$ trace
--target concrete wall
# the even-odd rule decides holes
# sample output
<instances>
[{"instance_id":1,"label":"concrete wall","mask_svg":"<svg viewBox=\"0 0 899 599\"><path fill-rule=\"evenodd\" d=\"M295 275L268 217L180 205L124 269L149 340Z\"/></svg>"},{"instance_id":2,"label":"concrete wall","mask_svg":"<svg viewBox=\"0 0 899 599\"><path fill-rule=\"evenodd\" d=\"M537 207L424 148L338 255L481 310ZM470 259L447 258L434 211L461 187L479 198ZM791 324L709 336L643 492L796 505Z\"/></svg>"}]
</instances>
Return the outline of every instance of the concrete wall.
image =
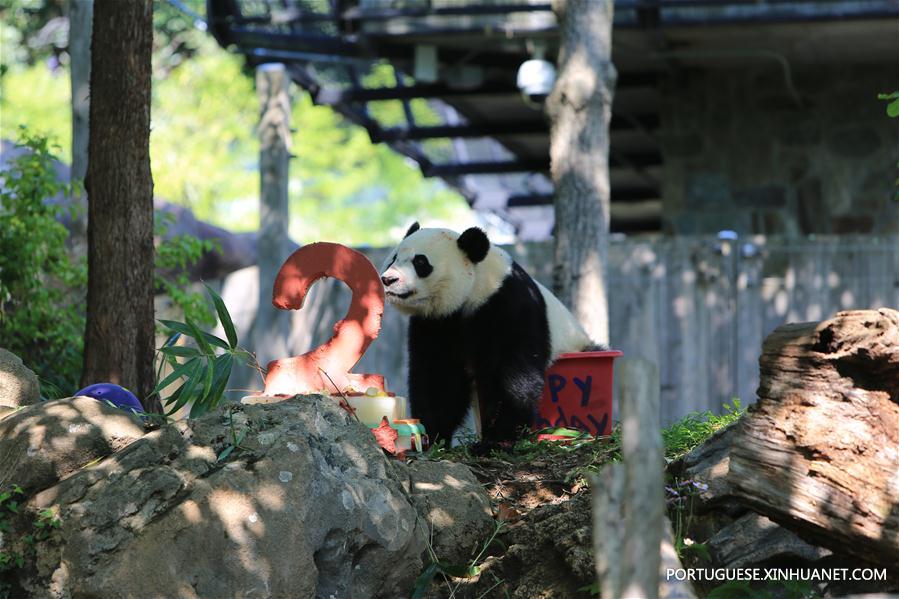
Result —
<instances>
[{"instance_id":1,"label":"concrete wall","mask_svg":"<svg viewBox=\"0 0 899 599\"><path fill-rule=\"evenodd\" d=\"M727 228L742 234L786 235L899 232L899 202L895 200L899 141L899 120L889 118L876 94L893 91L897 84L895 68L860 66L802 68L791 73L794 84L792 91L783 67L772 55L758 56L757 65L682 72L669 77L663 91L660 140L665 160L663 183L663 227L667 233L684 234L713 233Z\"/></svg>"}]
</instances>

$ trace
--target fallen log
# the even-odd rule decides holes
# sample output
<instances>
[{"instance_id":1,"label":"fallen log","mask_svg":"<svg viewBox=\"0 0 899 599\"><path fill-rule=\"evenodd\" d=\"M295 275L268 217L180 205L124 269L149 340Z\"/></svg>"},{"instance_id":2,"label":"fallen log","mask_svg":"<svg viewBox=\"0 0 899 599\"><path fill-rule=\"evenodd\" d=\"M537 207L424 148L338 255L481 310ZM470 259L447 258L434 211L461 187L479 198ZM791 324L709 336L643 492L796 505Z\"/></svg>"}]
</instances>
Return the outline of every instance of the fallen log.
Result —
<instances>
[{"instance_id":1,"label":"fallen log","mask_svg":"<svg viewBox=\"0 0 899 599\"><path fill-rule=\"evenodd\" d=\"M899 555L899 311L883 309L840 312L832 319L819 323L789 324L776 329L764 342L760 359L760 383L757 402L742 421L731 442L727 479L730 495L741 504L820 545L872 562L894 567Z\"/></svg>"},{"instance_id":2,"label":"fallen log","mask_svg":"<svg viewBox=\"0 0 899 599\"><path fill-rule=\"evenodd\" d=\"M815 591L826 596L899 590L899 395L899 311L847 311L823 323L787 325L774 331L764 343L760 364L759 401L736 423L718 432L703 444L668 466L668 473L690 491L683 506L685 540L698 548L686 556L688 566L711 568L801 567L825 570L885 567L887 578L869 582L837 581L815 584ZM698 585L707 593L712 585Z\"/></svg>"}]
</instances>

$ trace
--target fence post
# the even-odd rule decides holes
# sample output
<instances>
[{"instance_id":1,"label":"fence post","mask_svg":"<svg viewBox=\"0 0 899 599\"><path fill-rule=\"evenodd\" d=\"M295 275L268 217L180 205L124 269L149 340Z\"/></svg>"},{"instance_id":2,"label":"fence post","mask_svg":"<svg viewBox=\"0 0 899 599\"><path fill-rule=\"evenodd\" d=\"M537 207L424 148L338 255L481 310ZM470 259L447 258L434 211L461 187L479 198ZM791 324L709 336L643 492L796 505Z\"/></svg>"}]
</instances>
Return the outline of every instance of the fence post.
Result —
<instances>
[{"instance_id":1,"label":"fence post","mask_svg":"<svg viewBox=\"0 0 899 599\"><path fill-rule=\"evenodd\" d=\"M643 359L633 358L621 362L618 374L622 379L620 403L621 417L621 463L607 465L592 481L594 518L594 549L601 596L605 598L634 597L657 599L660 595L660 584L663 580L661 549L670 547L665 506L663 473L664 463L660 421L658 368L652 363ZM674 588L670 584L664 586L666 596L676 593L679 597L689 597L691 593L687 587Z\"/></svg>"}]
</instances>

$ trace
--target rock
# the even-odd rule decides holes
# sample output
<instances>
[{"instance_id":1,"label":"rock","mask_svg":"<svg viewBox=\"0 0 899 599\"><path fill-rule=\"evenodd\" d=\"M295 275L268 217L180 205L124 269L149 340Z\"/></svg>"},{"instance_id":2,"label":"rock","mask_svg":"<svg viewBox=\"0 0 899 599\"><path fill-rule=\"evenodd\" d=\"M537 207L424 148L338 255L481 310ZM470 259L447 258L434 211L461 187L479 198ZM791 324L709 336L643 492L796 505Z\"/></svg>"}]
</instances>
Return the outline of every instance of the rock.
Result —
<instances>
[{"instance_id":1,"label":"rock","mask_svg":"<svg viewBox=\"0 0 899 599\"><path fill-rule=\"evenodd\" d=\"M412 503L428 522L432 529L431 542L433 551L442 562L450 564L467 564L480 550L484 542L491 534L494 524L489 498L468 467L458 463L448 462L419 461L410 463L406 468L409 476Z\"/></svg>"},{"instance_id":2,"label":"rock","mask_svg":"<svg viewBox=\"0 0 899 599\"><path fill-rule=\"evenodd\" d=\"M62 523L51 539L37 544L34 567L19 570L17 585L35 597L98 597L145 596L149 590L158 597L408 597L421 568L427 537L425 518L415 508L428 492L428 505L459 516L466 505L480 511L483 500L472 495L471 475L452 464L404 466L385 457L367 428L353 419L329 397L307 396L270 404L224 406L196 420L178 422L149 433L102 462L85 468L29 500L29 510L55 509ZM217 459L237 438L241 442L221 462ZM445 488L431 491L426 481L442 481ZM448 497L458 487L462 497Z\"/></svg>"},{"instance_id":3,"label":"rock","mask_svg":"<svg viewBox=\"0 0 899 599\"><path fill-rule=\"evenodd\" d=\"M25 366L20 358L7 350L0 348L0 408L16 408L37 403L40 399L40 389L37 375Z\"/></svg>"},{"instance_id":4,"label":"rock","mask_svg":"<svg viewBox=\"0 0 899 599\"><path fill-rule=\"evenodd\" d=\"M27 492L39 491L55 485L63 478L89 463L103 459L133 442L144 435L144 427L139 419L123 411L88 397L78 397L45 402L25 408L0 421L0 481L19 485Z\"/></svg>"}]
</instances>

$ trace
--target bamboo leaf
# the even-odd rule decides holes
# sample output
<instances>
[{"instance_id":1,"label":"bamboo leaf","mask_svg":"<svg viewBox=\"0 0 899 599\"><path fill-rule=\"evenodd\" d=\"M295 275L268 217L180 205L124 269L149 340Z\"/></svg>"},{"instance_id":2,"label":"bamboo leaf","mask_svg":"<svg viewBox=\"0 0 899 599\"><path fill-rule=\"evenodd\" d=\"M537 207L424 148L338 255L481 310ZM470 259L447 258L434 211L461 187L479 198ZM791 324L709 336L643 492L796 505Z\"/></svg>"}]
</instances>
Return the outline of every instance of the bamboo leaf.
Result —
<instances>
[{"instance_id":1,"label":"bamboo leaf","mask_svg":"<svg viewBox=\"0 0 899 599\"><path fill-rule=\"evenodd\" d=\"M164 389L181 377L187 374L189 370L198 362L198 358L194 357L183 364L179 365L164 379L157 384L152 393L154 395L159 394Z\"/></svg>"},{"instance_id":2,"label":"bamboo leaf","mask_svg":"<svg viewBox=\"0 0 899 599\"><path fill-rule=\"evenodd\" d=\"M184 383L165 401L167 405L174 403L174 404L169 411L164 414L168 417L182 408L187 403L188 397L182 393L184 388Z\"/></svg>"},{"instance_id":3,"label":"bamboo leaf","mask_svg":"<svg viewBox=\"0 0 899 599\"><path fill-rule=\"evenodd\" d=\"M167 356L172 356L190 358L202 355L197 349L183 346L173 346L165 347L165 346L159 349L160 352Z\"/></svg>"},{"instance_id":4,"label":"bamboo leaf","mask_svg":"<svg viewBox=\"0 0 899 599\"><path fill-rule=\"evenodd\" d=\"M185 321L188 327L192 330L194 339L196 340L201 352L207 356L214 356L214 352L211 347L208 341L203 337L203 333L199 327L189 318L185 318Z\"/></svg>"},{"instance_id":5,"label":"bamboo leaf","mask_svg":"<svg viewBox=\"0 0 899 599\"><path fill-rule=\"evenodd\" d=\"M228 343L218 337L201 331L195 325L193 329L187 324L169 320L159 319L158 321L166 327L173 331L177 332L192 338L197 339L198 345L201 341L195 337L195 330L199 337L207 343L225 349L229 349Z\"/></svg>"},{"instance_id":6,"label":"bamboo leaf","mask_svg":"<svg viewBox=\"0 0 899 599\"><path fill-rule=\"evenodd\" d=\"M212 298L220 321L224 330L231 349L236 349L238 342L236 331L232 320L223 299L208 285L206 285L207 291Z\"/></svg>"}]
</instances>

